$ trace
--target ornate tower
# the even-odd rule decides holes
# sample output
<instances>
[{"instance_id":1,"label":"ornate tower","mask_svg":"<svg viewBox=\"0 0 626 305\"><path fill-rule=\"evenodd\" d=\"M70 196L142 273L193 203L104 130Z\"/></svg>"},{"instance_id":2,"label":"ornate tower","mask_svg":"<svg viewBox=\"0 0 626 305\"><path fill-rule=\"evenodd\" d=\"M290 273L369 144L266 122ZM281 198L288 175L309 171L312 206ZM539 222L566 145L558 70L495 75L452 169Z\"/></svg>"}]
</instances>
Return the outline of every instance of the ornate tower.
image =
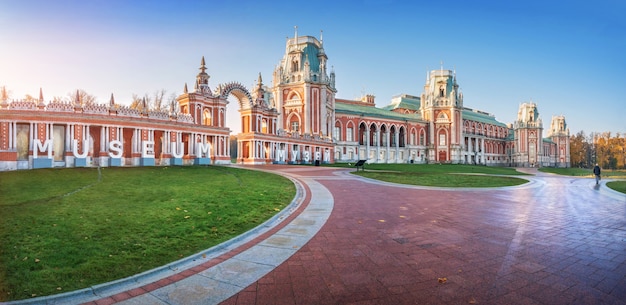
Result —
<instances>
[{"instance_id":1,"label":"ornate tower","mask_svg":"<svg viewBox=\"0 0 626 305\"><path fill-rule=\"evenodd\" d=\"M206 73L206 66L204 57L203 55L199 68L200 72L196 75L196 80L193 92L188 92L187 84L185 84L184 91L177 99L180 108L180 112L186 114L190 114L196 124L225 128L225 115L227 100L219 95L212 92L209 86L209 80L210 76Z\"/></svg>"},{"instance_id":2,"label":"ornate tower","mask_svg":"<svg viewBox=\"0 0 626 305\"><path fill-rule=\"evenodd\" d=\"M543 128L541 119L535 103L522 103L519 108L517 120L513 123L514 133L514 138L516 150L513 156L513 161L516 166L527 167L534 167L539 165L542 160L543 152L542 138Z\"/></svg>"},{"instance_id":3,"label":"ornate tower","mask_svg":"<svg viewBox=\"0 0 626 305\"><path fill-rule=\"evenodd\" d=\"M556 153L555 151L556 159L554 162L557 167L570 167L570 134L564 116L560 115L561 116L553 116L551 121L551 125L548 136L556 145Z\"/></svg>"},{"instance_id":4,"label":"ornate tower","mask_svg":"<svg viewBox=\"0 0 626 305\"><path fill-rule=\"evenodd\" d=\"M273 73L273 84L272 93L275 105L279 112L278 121L278 128L285 131L293 136L320 138L330 138L332 134L332 128L334 120L335 96L337 91L335 87L334 72L327 74L327 58L323 46L323 40L321 36L319 40L311 36L298 36L296 27L295 37L287 39L285 54Z\"/></svg>"},{"instance_id":5,"label":"ornate tower","mask_svg":"<svg viewBox=\"0 0 626 305\"><path fill-rule=\"evenodd\" d=\"M462 121L461 113L463 106L463 100L462 93L459 93L459 86L456 81L455 71L447 70L442 69L430 71L428 75L421 98L420 110L423 119L430 122L429 127L428 159L432 162L444 162L459 163L462 159L461 155Z\"/></svg>"}]
</instances>

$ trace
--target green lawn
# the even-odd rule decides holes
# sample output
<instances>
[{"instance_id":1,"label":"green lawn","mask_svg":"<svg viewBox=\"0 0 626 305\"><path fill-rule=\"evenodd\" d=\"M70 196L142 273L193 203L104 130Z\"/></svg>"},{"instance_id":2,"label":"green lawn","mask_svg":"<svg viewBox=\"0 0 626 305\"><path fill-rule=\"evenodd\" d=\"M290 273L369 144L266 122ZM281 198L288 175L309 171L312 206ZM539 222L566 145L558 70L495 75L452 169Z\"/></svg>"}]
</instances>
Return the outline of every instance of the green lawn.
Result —
<instances>
[{"instance_id":1,"label":"green lawn","mask_svg":"<svg viewBox=\"0 0 626 305\"><path fill-rule=\"evenodd\" d=\"M262 172L225 167L211 166L207 167L164 167L102 168L100 177L97 169L49 169L22 171L0 172L0 301L22 299L65 292L87 287L136 274L171 262L198 252L239 235L268 219L289 204L295 195L295 187L291 181L283 177Z\"/></svg>"},{"instance_id":2,"label":"green lawn","mask_svg":"<svg viewBox=\"0 0 626 305\"><path fill-rule=\"evenodd\" d=\"M527 175L519 172L512 168L478 166L472 165L430 164L365 164L365 171L353 172L354 174L369 178L396 183L415 185L447 187L495 187L519 185L529 181L520 178L503 176L504 175ZM353 167L353 165L343 164L338 164L334 166L345 167Z\"/></svg>"},{"instance_id":3,"label":"green lawn","mask_svg":"<svg viewBox=\"0 0 626 305\"><path fill-rule=\"evenodd\" d=\"M608 182L606 183L607 187L608 187L619 192L626 194L626 181L621 180L619 181L614 181Z\"/></svg>"}]
</instances>

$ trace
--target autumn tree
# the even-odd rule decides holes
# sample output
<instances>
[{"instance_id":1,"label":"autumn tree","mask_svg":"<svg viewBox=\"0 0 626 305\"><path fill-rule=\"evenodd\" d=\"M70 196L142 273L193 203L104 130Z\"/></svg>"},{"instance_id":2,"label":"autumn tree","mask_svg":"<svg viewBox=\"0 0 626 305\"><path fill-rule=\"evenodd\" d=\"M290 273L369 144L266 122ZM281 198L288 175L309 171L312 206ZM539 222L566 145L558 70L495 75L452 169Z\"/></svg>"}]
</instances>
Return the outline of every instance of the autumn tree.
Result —
<instances>
[{"instance_id":1,"label":"autumn tree","mask_svg":"<svg viewBox=\"0 0 626 305\"><path fill-rule=\"evenodd\" d=\"M584 132L580 130L577 134L570 137L570 160L571 166L576 167L589 167L589 155L587 141Z\"/></svg>"}]
</instances>

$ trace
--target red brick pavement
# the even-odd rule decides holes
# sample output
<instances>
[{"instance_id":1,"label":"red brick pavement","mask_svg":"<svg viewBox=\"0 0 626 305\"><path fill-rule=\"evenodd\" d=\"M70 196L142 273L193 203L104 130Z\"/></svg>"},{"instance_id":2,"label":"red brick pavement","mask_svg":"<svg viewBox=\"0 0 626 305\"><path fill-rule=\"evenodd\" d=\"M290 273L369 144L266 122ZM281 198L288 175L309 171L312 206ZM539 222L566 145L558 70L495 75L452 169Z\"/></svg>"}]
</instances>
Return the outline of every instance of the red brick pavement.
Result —
<instances>
[{"instance_id":1,"label":"red brick pavement","mask_svg":"<svg viewBox=\"0 0 626 305\"><path fill-rule=\"evenodd\" d=\"M331 170L321 168L299 173L308 176L315 176L334 196L334 209L326 224L310 242L276 269L221 304L625 304L626 294L626 228L624 202L604 201L592 193L583 196L571 191L573 183L565 178L542 178L548 182L532 187L484 191L454 191L401 188L369 183L357 179L328 177ZM597 205L590 205L586 200L596 200Z\"/></svg>"}]
</instances>

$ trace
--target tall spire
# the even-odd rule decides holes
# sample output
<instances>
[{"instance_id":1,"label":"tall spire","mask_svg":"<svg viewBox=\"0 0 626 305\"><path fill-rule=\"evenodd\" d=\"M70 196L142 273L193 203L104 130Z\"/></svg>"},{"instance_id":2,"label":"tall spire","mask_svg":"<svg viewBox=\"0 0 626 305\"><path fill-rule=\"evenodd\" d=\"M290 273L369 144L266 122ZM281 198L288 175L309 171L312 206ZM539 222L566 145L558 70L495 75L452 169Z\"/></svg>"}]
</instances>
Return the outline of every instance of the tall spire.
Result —
<instances>
[{"instance_id":1,"label":"tall spire","mask_svg":"<svg viewBox=\"0 0 626 305\"><path fill-rule=\"evenodd\" d=\"M320 42L323 47L323 30L320 30Z\"/></svg>"},{"instance_id":2,"label":"tall spire","mask_svg":"<svg viewBox=\"0 0 626 305\"><path fill-rule=\"evenodd\" d=\"M109 103L112 108L115 104L114 96L112 92L111 95L110 101Z\"/></svg>"},{"instance_id":3,"label":"tall spire","mask_svg":"<svg viewBox=\"0 0 626 305\"><path fill-rule=\"evenodd\" d=\"M200 71L198 74L196 78L196 88L195 86L196 91L209 92L209 87L208 85L210 76L206 73L206 67L205 60L204 56L202 56L200 68L199 67Z\"/></svg>"},{"instance_id":4,"label":"tall spire","mask_svg":"<svg viewBox=\"0 0 626 305\"><path fill-rule=\"evenodd\" d=\"M79 92L79 90L76 91L75 101L75 105L80 106L81 104Z\"/></svg>"},{"instance_id":5,"label":"tall spire","mask_svg":"<svg viewBox=\"0 0 626 305\"><path fill-rule=\"evenodd\" d=\"M261 72L259 72L258 81L257 79L258 87L261 88L262 86L262 79Z\"/></svg>"},{"instance_id":6,"label":"tall spire","mask_svg":"<svg viewBox=\"0 0 626 305\"><path fill-rule=\"evenodd\" d=\"M206 69L205 59L203 55L201 61L201 65L200 69L202 73L204 73Z\"/></svg>"},{"instance_id":7,"label":"tall spire","mask_svg":"<svg viewBox=\"0 0 626 305\"><path fill-rule=\"evenodd\" d=\"M6 90L6 86L3 86L2 88L2 92L0 96L0 99L3 100L3 101L8 99L8 94Z\"/></svg>"},{"instance_id":8,"label":"tall spire","mask_svg":"<svg viewBox=\"0 0 626 305\"><path fill-rule=\"evenodd\" d=\"M184 92L185 94L189 92L188 91L187 83L185 83L184 88Z\"/></svg>"},{"instance_id":9,"label":"tall spire","mask_svg":"<svg viewBox=\"0 0 626 305\"><path fill-rule=\"evenodd\" d=\"M6 86L4 86L3 85L2 90L0 97L0 108L4 107L8 107L8 94L6 90Z\"/></svg>"},{"instance_id":10,"label":"tall spire","mask_svg":"<svg viewBox=\"0 0 626 305\"><path fill-rule=\"evenodd\" d=\"M298 42L298 39L297 26L294 26L295 33L294 37L296 38L294 39L296 46Z\"/></svg>"},{"instance_id":11,"label":"tall spire","mask_svg":"<svg viewBox=\"0 0 626 305\"><path fill-rule=\"evenodd\" d=\"M41 86L40 88L39 97L39 101L42 102L44 100Z\"/></svg>"}]
</instances>

